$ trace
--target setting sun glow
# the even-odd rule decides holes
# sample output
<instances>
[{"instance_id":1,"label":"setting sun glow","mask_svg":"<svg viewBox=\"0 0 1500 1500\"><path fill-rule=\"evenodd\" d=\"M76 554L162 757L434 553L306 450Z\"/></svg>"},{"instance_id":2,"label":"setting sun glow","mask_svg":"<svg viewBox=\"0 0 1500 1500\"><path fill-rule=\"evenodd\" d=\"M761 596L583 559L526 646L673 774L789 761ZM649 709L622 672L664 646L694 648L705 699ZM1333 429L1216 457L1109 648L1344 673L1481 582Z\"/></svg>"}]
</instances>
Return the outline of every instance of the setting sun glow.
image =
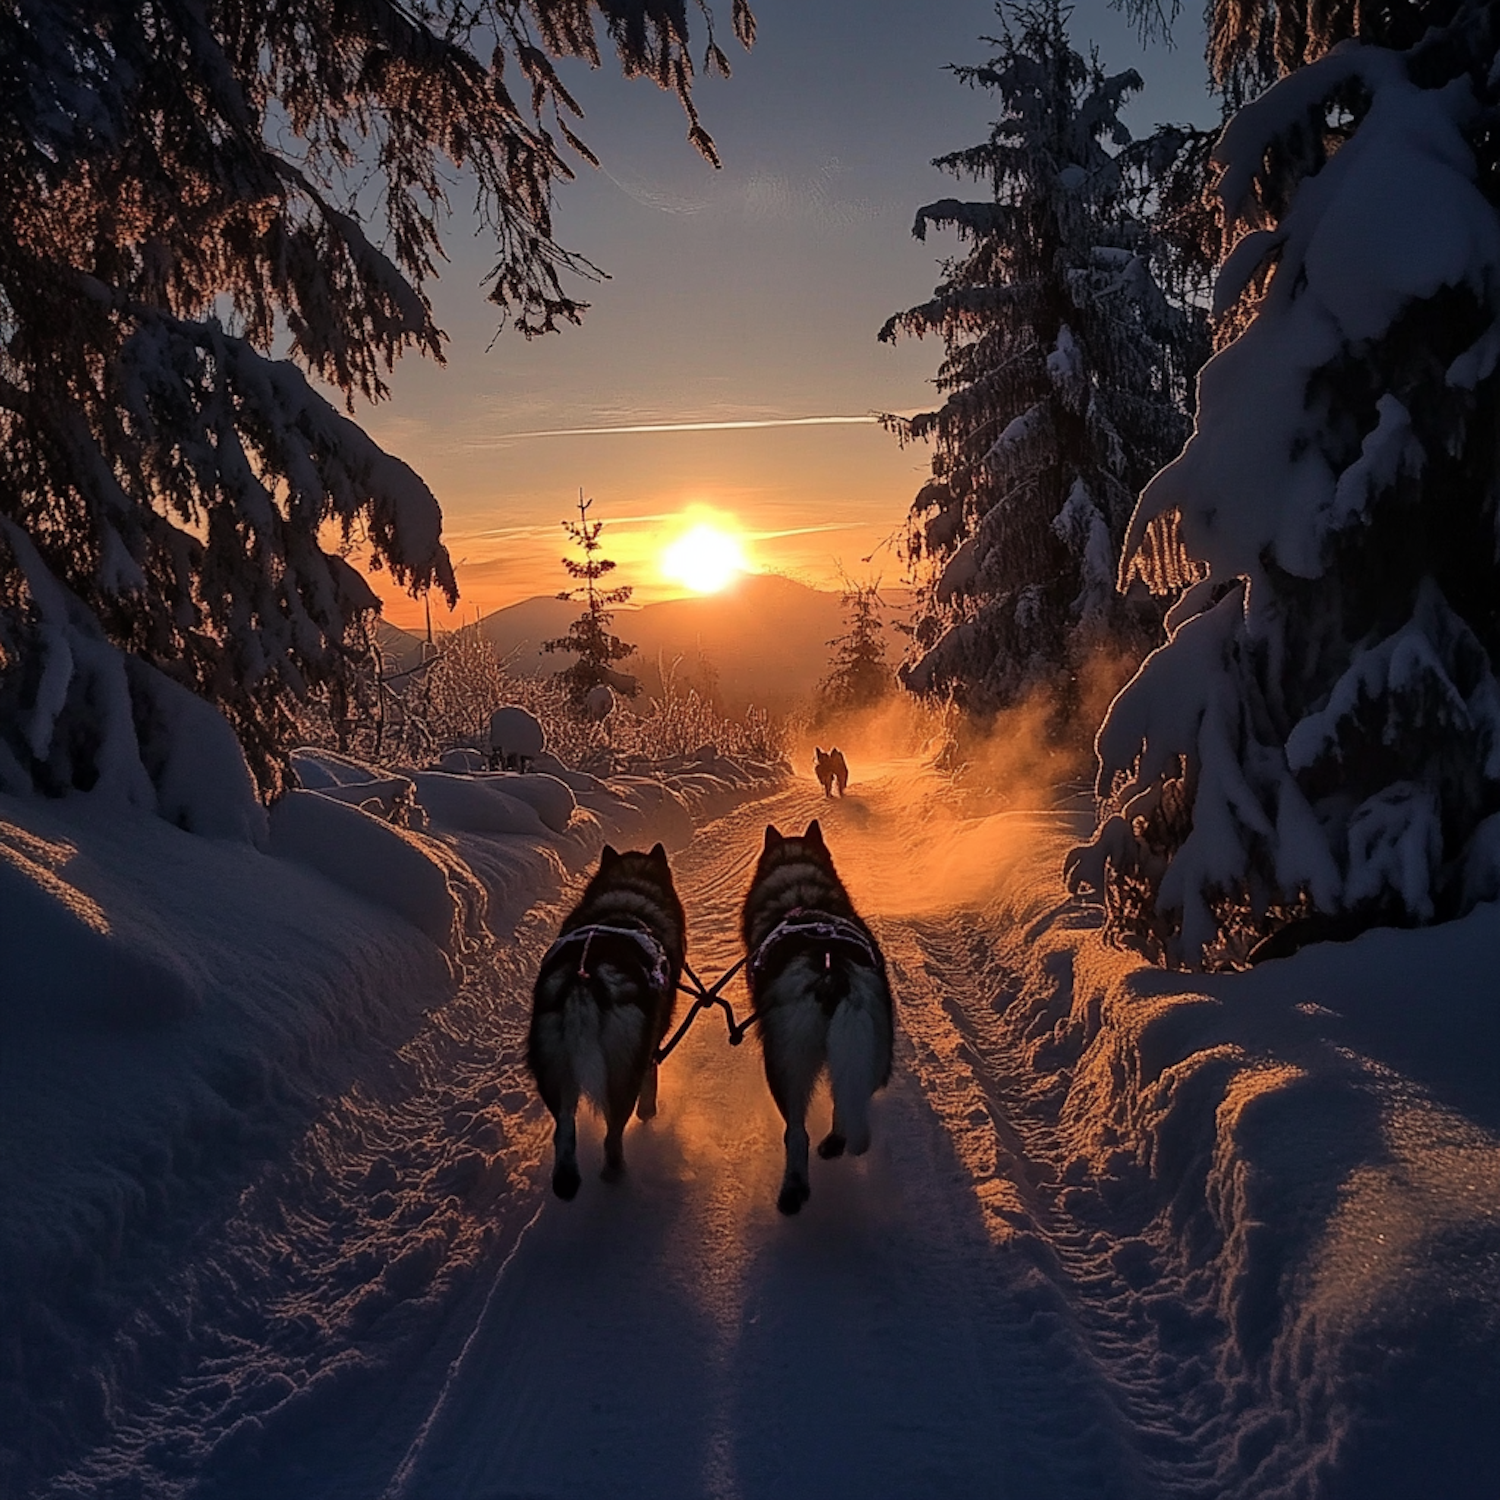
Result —
<instances>
[{"instance_id":1,"label":"setting sun glow","mask_svg":"<svg viewBox=\"0 0 1500 1500\"><path fill-rule=\"evenodd\" d=\"M700 522L674 539L663 551L660 562L662 572L665 577L698 593L713 593L722 589L735 578L747 570L748 565L739 541L733 534L713 524Z\"/></svg>"}]
</instances>

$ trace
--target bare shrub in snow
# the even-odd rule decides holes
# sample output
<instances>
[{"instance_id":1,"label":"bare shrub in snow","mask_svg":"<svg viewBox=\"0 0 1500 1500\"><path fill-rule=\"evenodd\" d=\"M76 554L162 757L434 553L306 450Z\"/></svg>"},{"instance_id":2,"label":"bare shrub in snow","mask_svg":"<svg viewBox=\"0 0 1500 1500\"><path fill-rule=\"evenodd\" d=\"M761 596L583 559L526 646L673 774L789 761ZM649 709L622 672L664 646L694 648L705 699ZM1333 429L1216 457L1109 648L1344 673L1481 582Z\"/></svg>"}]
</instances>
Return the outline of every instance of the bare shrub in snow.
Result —
<instances>
[{"instance_id":1,"label":"bare shrub in snow","mask_svg":"<svg viewBox=\"0 0 1500 1500\"><path fill-rule=\"evenodd\" d=\"M559 139L590 156L567 123L578 111L553 64L560 56L600 60L592 0L503 0L477 7L441 0L411 8L381 0L348 6L233 0L208 6L101 0L0 10L0 326L0 425L6 456L0 511L0 778L8 788L108 787L150 806L152 785L139 769L163 755L141 739L164 729L127 662L140 662L220 707L238 735L262 791L279 788L296 705L310 689L345 683L376 597L327 542L352 537L402 585L455 592L435 498L414 471L379 447L321 393L378 400L395 359L410 349L440 359L442 338L424 288L437 267L450 173L459 167L498 246L488 295L527 337L578 319L584 307L562 285L566 273L590 271L552 238L553 187L571 174ZM622 67L677 92L699 150L715 159L692 105L687 6L614 0L599 9ZM734 27L747 45L753 28L744 0L733 0ZM727 71L725 56L709 36L707 66Z\"/></svg>"},{"instance_id":2,"label":"bare shrub in snow","mask_svg":"<svg viewBox=\"0 0 1500 1500\"><path fill-rule=\"evenodd\" d=\"M1205 574L1168 612L1169 637L1114 703L1097 737L1102 826L1069 863L1072 883L1104 896L1114 934L1169 963L1239 962L1255 938L1312 911L1347 933L1376 922L1428 922L1461 912L1478 891L1494 888L1492 843L1478 832L1500 809L1500 689L1491 669L1500 648L1497 405L1500 400L1500 216L1497 206L1500 17L1493 6L1461 5L1405 52L1349 41L1284 78L1233 117L1215 151L1224 221L1239 237L1218 275L1216 307L1243 319L1243 329L1201 372L1198 429L1182 454L1146 487L1127 534L1122 580L1137 574L1160 591L1192 567Z\"/></svg>"},{"instance_id":3,"label":"bare shrub in snow","mask_svg":"<svg viewBox=\"0 0 1500 1500\"><path fill-rule=\"evenodd\" d=\"M1197 316L1169 302L1153 276L1151 237L1132 205L1132 184L1119 153L1131 140L1118 110L1143 83L1133 70L1109 76L1069 45L1062 5L1044 0L1034 5L997 8L1005 25L989 63L952 69L961 82L996 93L997 117L986 141L935 160L939 169L984 185L991 196L981 201L942 200L919 209L913 233L924 239L929 226L954 229L969 249L943 265L944 278L931 299L887 321L879 337L935 335L946 349L935 383L947 398L938 410L886 423L902 439L934 442L931 477L912 503L905 547L920 591L911 650L899 676L913 692L954 695L970 711L988 715L1043 681L1066 693L1078 662L1106 638L1148 649L1160 619L1148 600L1122 601L1114 587L1119 546L1139 487L1184 441Z\"/></svg>"},{"instance_id":4,"label":"bare shrub in snow","mask_svg":"<svg viewBox=\"0 0 1500 1500\"><path fill-rule=\"evenodd\" d=\"M614 754L651 761L689 755L709 745L722 754L772 764L786 757L788 736L784 722L751 705L738 720L727 716L696 688L679 681L677 661L660 667L661 693L648 699L644 712L618 708L605 725L608 746Z\"/></svg>"}]
</instances>

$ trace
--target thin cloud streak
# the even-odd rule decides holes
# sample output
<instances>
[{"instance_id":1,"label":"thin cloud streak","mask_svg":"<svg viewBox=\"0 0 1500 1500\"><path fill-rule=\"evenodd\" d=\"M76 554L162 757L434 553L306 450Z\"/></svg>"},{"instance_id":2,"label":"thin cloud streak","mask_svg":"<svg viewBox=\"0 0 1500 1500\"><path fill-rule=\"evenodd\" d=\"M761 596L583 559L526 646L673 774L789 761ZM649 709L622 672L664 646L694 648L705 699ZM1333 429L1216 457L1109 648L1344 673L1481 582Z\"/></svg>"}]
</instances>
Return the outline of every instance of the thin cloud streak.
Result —
<instances>
[{"instance_id":1,"label":"thin cloud streak","mask_svg":"<svg viewBox=\"0 0 1500 1500\"><path fill-rule=\"evenodd\" d=\"M874 414L857 415L831 415L789 418L663 423L536 430L499 434L490 439L470 441L463 446L472 449L486 449L525 439L603 435L620 435L726 431L841 425L876 425L880 419Z\"/></svg>"}]
</instances>

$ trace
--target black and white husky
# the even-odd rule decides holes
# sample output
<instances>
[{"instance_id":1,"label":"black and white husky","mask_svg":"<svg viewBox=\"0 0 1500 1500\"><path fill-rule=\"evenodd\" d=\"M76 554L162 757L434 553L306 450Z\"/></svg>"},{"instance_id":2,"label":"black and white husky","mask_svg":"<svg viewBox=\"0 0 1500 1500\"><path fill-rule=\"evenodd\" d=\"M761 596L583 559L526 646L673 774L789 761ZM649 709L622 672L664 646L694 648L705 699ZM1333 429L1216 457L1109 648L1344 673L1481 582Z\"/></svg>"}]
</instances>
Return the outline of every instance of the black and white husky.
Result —
<instances>
[{"instance_id":1,"label":"black and white husky","mask_svg":"<svg viewBox=\"0 0 1500 1500\"><path fill-rule=\"evenodd\" d=\"M624 1172L623 1131L633 1108L643 1121L656 1114L657 1070L654 1054L671 1023L685 951L685 919L662 844L645 853L603 848L598 870L544 958L534 988L534 1006L528 1041L528 1062L542 1098L555 1119L553 1189L563 1200L573 1199L581 1182L577 1159L576 1112L581 1098L592 1100L606 1121L604 1181L617 1180Z\"/></svg>"},{"instance_id":2,"label":"black and white husky","mask_svg":"<svg viewBox=\"0 0 1500 1500\"><path fill-rule=\"evenodd\" d=\"M785 1122L786 1165L777 1208L794 1215L809 1197L807 1107L818 1076L827 1067L834 1104L832 1130L817 1148L824 1159L867 1151L870 1139L869 1108L872 1095L888 1081L892 1056L893 1008L884 959L871 932L857 914L837 874L816 819L801 837L785 837L771 825L741 916L749 987L759 1028L768 1085Z\"/></svg>"}]
</instances>

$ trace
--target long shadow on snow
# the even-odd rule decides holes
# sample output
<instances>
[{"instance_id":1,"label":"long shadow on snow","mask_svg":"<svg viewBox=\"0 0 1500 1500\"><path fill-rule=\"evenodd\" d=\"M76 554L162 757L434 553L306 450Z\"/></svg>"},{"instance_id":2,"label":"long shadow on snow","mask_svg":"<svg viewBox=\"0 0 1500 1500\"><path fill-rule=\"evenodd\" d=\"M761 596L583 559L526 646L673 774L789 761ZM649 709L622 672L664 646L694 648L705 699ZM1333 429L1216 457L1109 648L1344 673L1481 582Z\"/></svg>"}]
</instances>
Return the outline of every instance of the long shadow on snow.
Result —
<instances>
[{"instance_id":1,"label":"long shadow on snow","mask_svg":"<svg viewBox=\"0 0 1500 1500\"><path fill-rule=\"evenodd\" d=\"M816 1495L822 1500L924 1500L950 1495L985 1500L1120 1500L1152 1493L1127 1427L1067 1311L1067 1293L1025 1248L991 1244L969 1174L900 1055L897 1076L876 1107L874 1145L862 1161L813 1162L813 1199L795 1220L780 1221L768 1200L766 1241L745 1282L739 1343L729 1354L744 1401L737 1414L734 1453L740 1500Z\"/></svg>"}]
</instances>

